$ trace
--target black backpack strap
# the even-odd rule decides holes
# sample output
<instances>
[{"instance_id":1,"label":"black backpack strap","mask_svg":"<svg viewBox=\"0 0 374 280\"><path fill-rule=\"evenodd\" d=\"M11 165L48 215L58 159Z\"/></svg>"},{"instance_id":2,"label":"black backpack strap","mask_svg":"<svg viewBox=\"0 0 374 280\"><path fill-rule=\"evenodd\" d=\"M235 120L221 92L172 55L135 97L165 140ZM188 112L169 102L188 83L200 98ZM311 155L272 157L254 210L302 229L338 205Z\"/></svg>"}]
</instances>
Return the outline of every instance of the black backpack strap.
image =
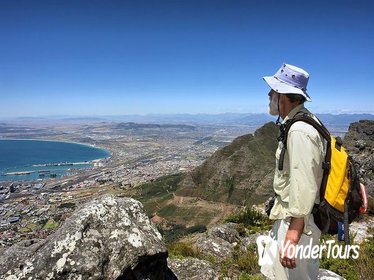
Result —
<instances>
[{"instance_id":1,"label":"black backpack strap","mask_svg":"<svg viewBox=\"0 0 374 280\"><path fill-rule=\"evenodd\" d=\"M302 121L313 126L319 133L327 142L330 142L331 140L330 134L326 127L321 123L323 122L318 123L316 120L306 113L300 114L300 112L295 115L295 117L289 120L285 123L280 126L280 136L278 137L278 141L282 141L283 145L280 155L278 163L278 170L281 171L283 170L283 165L285 153L287 149L287 145L288 133L290 128L294 123L298 121ZM324 169L329 169L329 163L324 162ZM328 149L329 145L327 145Z\"/></svg>"},{"instance_id":2,"label":"black backpack strap","mask_svg":"<svg viewBox=\"0 0 374 280\"><path fill-rule=\"evenodd\" d=\"M324 197L329 173L331 164L330 162L331 156L331 137L329 132L325 126L319 120L320 124L313 118L309 115L305 113L301 115L296 115L295 117L284 124L283 132L281 129L281 136L279 136L283 138L278 140L283 142L283 146L278 163L278 169L283 171L283 166L284 156L287 148L287 144L288 132L292 124L298 121L302 121L313 126L318 132L327 142L326 148L326 152L325 157L323 163L323 174L322 181L320 187L320 203L322 203ZM326 218L328 218L324 225L320 225L323 227L323 232L326 232L330 225L331 219L329 213ZM318 211L318 207L322 207L320 205L316 205L315 212Z\"/></svg>"}]
</instances>

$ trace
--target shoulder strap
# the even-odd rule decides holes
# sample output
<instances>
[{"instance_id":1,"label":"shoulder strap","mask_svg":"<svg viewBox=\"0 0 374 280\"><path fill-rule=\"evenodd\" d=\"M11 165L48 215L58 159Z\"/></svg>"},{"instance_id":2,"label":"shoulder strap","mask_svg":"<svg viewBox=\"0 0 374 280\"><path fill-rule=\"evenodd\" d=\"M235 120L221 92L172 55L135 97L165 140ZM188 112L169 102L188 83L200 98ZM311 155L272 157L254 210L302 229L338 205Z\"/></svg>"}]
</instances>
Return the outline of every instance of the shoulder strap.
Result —
<instances>
[{"instance_id":1,"label":"shoulder strap","mask_svg":"<svg viewBox=\"0 0 374 280\"><path fill-rule=\"evenodd\" d=\"M294 123L300 121L302 121L313 126L319 133L327 142L330 142L331 140L330 134L326 127L321 123L323 122L318 123L316 120L306 113L301 114L297 113L294 118L293 118L289 120L285 123L280 126L281 135L278 137L278 141L282 141L283 145L278 163L278 170L283 170L283 164L285 153L287 149L287 144L288 134L289 130Z\"/></svg>"}]
</instances>

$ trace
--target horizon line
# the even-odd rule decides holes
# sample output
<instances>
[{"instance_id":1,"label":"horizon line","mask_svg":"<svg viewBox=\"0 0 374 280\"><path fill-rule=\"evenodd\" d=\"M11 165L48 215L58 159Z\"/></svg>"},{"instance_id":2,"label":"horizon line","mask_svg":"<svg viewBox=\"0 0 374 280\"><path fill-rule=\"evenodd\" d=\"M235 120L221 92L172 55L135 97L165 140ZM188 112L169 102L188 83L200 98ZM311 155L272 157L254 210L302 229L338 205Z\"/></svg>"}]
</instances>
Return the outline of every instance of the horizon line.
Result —
<instances>
[{"instance_id":1,"label":"horizon line","mask_svg":"<svg viewBox=\"0 0 374 280\"><path fill-rule=\"evenodd\" d=\"M270 117L274 117L266 112L259 113L259 112L255 113L251 112L226 112L222 113L156 113L134 114L116 114L110 115L106 114L94 115L61 115L63 114L57 115L48 115L30 116L24 115L26 116L0 116L0 121L12 120L27 119L61 119L71 118L75 119L88 118L104 118L127 117L138 117L161 116L211 116L234 115L267 115ZM374 117L374 112L319 112L314 114L319 114L336 115L334 116L343 115L373 115Z\"/></svg>"}]
</instances>

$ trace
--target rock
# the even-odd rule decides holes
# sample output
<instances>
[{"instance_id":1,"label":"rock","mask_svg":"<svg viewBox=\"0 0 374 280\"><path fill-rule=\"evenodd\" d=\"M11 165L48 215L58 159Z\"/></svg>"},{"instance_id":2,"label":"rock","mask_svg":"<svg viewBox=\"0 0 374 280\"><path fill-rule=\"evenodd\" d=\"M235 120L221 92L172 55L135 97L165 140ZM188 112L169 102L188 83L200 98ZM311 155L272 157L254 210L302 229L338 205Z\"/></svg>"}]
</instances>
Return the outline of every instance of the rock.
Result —
<instances>
[{"instance_id":1,"label":"rock","mask_svg":"<svg viewBox=\"0 0 374 280\"><path fill-rule=\"evenodd\" d=\"M141 203L131 198L115 198L110 195L94 200L86 204L76 211L72 215L59 229L44 240L37 242L29 241L21 242L12 246L2 253L0 260L0 275L6 279L119 279L173 279L173 275L167 267L167 251L160 234L148 218Z\"/></svg>"},{"instance_id":2,"label":"rock","mask_svg":"<svg viewBox=\"0 0 374 280\"><path fill-rule=\"evenodd\" d=\"M354 236L354 242L361 244L359 243L361 243L370 237L374 237L373 236L370 232L370 228L374 228L374 217L369 216L364 219L366 220L356 221L352 222L349 226L349 228L350 236Z\"/></svg>"},{"instance_id":3,"label":"rock","mask_svg":"<svg viewBox=\"0 0 374 280\"><path fill-rule=\"evenodd\" d=\"M325 269L319 269L319 271L318 280L344 280L346 279L333 272Z\"/></svg>"},{"instance_id":4,"label":"rock","mask_svg":"<svg viewBox=\"0 0 374 280\"><path fill-rule=\"evenodd\" d=\"M350 154L358 167L358 173L360 177L361 182L363 182L367 188L367 191L370 196L374 196L374 129L374 121L363 120L351 124L347 133L344 138L344 144L348 149Z\"/></svg>"},{"instance_id":5,"label":"rock","mask_svg":"<svg viewBox=\"0 0 374 280\"><path fill-rule=\"evenodd\" d=\"M255 234L251 234L250 236L242 238L240 244L240 250L243 252L247 251L249 246L256 243L257 238L262 235L266 235L267 234L256 233ZM256 247L257 249L257 244Z\"/></svg>"},{"instance_id":6,"label":"rock","mask_svg":"<svg viewBox=\"0 0 374 280\"><path fill-rule=\"evenodd\" d=\"M239 242L240 238L238 231L236 229L237 224L233 223L228 223L220 225L219 225L212 227L209 231L209 236L214 237L220 238L230 243Z\"/></svg>"},{"instance_id":7,"label":"rock","mask_svg":"<svg viewBox=\"0 0 374 280\"><path fill-rule=\"evenodd\" d=\"M218 259L219 260L223 260L228 258L231 257L233 251L234 245L229 242L217 237L208 237L202 236L197 239L196 245L197 249L203 254L207 256L212 256Z\"/></svg>"},{"instance_id":8,"label":"rock","mask_svg":"<svg viewBox=\"0 0 374 280\"><path fill-rule=\"evenodd\" d=\"M219 280L219 275L215 268L212 265L212 264L206 261L194 258L188 258L186 259L172 259L168 261L169 267L175 274L178 278L178 280Z\"/></svg>"},{"instance_id":9,"label":"rock","mask_svg":"<svg viewBox=\"0 0 374 280\"><path fill-rule=\"evenodd\" d=\"M365 141L361 140L357 140L355 143L355 147L357 148L361 151L365 149L366 145Z\"/></svg>"}]
</instances>

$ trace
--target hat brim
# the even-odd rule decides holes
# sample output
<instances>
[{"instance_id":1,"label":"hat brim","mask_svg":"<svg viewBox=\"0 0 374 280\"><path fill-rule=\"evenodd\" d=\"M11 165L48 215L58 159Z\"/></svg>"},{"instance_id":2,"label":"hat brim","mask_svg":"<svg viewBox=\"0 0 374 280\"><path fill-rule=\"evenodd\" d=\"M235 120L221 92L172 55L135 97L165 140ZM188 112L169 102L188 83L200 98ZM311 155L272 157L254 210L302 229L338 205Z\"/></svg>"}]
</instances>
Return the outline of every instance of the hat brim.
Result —
<instances>
[{"instance_id":1,"label":"hat brim","mask_svg":"<svg viewBox=\"0 0 374 280\"><path fill-rule=\"evenodd\" d=\"M268 85L275 91L282 94L299 94L305 97L307 101L311 101L311 99L307 93L307 92L293 86L287 84L277 79L272 76L266 76L268 77L263 77L263 78Z\"/></svg>"}]
</instances>

